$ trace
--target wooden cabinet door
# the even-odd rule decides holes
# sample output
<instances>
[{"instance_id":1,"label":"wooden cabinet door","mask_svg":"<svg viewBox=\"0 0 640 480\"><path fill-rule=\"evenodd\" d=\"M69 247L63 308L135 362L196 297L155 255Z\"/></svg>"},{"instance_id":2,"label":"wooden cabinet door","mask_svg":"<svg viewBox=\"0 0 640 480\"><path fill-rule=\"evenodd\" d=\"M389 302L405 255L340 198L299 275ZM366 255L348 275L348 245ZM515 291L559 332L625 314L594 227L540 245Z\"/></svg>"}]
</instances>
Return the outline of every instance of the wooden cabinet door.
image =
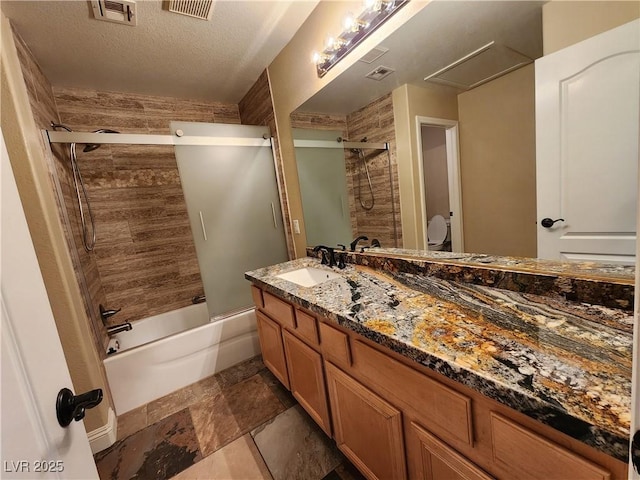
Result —
<instances>
[{"instance_id":1,"label":"wooden cabinet door","mask_svg":"<svg viewBox=\"0 0 640 480\"><path fill-rule=\"evenodd\" d=\"M278 324L260 312L256 310L256 315L259 337L262 353L264 363L269 369L280 381L285 387L290 389L282 337L282 329Z\"/></svg>"},{"instance_id":2,"label":"wooden cabinet door","mask_svg":"<svg viewBox=\"0 0 640 480\"><path fill-rule=\"evenodd\" d=\"M412 432L416 435L420 443L420 457L417 461L420 480L492 480L492 478L470 461L433 435L414 422L411 425Z\"/></svg>"},{"instance_id":3,"label":"wooden cabinet door","mask_svg":"<svg viewBox=\"0 0 640 480\"><path fill-rule=\"evenodd\" d=\"M301 405L326 433L331 437L331 431L325 383L324 379L322 357L310 347L287 331L283 331L283 337L291 392Z\"/></svg>"},{"instance_id":4,"label":"wooden cabinet door","mask_svg":"<svg viewBox=\"0 0 640 480\"><path fill-rule=\"evenodd\" d=\"M330 363L325 363L333 420L334 436L338 446L354 465L368 478L385 480L389 479L400 480L406 479L405 459L401 412Z\"/></svg>"}]
</instances>

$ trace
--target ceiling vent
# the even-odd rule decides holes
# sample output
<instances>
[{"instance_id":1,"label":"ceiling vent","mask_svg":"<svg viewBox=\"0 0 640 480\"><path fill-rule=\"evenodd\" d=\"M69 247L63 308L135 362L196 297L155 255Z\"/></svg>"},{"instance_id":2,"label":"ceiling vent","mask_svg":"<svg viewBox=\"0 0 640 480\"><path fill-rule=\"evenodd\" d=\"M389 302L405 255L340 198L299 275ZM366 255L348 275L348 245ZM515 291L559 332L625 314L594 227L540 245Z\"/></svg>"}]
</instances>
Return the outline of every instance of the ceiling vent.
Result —
<instances>
[{"instance_id":1,"label":"ceiling vent","mask_svg":"<svg viewBox=\"0 0 640 480\"><path fill-rule=\"evenodd\" d=\"M95 19L105 21L119 23L134 26L137 24L136 6L135 1L129 0L91 0L91 4Z\"/></svg>"},{"instance_id":2,"label":"ceiling vent","mask_svg":"<svg viewBox=\"0 0 640 480\"><path fill-rule=\"evenodd\" d=\"M370 51L358 60L364 63L371 64L383 55L389 51L389 49L381 46L377 46Z\"/></svg>"},{"instance_id":3,"label":"ceiling vent","mask_svg":"<svg viewBox=\"0 0 640 480\"><path fill-rule=\"evenodd\" d=\"M171 12L189 16L205 20L210 20L212 16L214 0L169 0L169 11Z\"/></svg>"},{"instance_id":4,"label":"ceiling vent","mask_svg":"<svg viewBox=\"0 0 640 480\"><path fill-rule=\"evenodd\" d=\"M532 59L508 47L497 44L492 41L449 65L425 77L424 81L436 82L466 90L474 88L532 62Z\"/></svg>"},{"instance_id":5,"label":"ceiling vent","mask_svg":"<svg viewBox=\"0 0 640 480\"><path fill-rule=\"evenodd\" d=\"M366 75L365 77L373 80L380 81L395 71L394 69L381 65Z\"/></svg>"}]
</instances>

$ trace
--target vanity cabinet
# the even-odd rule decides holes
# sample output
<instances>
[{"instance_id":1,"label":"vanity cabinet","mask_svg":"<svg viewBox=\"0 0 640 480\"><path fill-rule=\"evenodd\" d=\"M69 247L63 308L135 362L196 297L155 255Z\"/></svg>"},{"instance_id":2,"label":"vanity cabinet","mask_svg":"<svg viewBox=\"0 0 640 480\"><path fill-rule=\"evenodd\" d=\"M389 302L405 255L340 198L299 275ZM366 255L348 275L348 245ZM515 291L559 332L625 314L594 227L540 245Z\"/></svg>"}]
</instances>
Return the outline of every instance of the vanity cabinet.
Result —
<instances>
[{"instance_id":1,"label":"vanity cabinet","mask_svg":"<svg viewBox=\"0 0 640 480\"><path fill-rule=\"evenodd\" d=\"M493 480L493 478L463 456L416 423L412 422L411 427L416 436L418 437L420 446L420 457L416 463L418 465L417 472L417 477L421 480L436 480L440 479L455 480Z\"/></svg>"},{"instance_id":2,"label":"vanity cabinet","mask_svg":"<svg viewBox=\"0 0 640 480\"><path fill-rule=\"evenodd\" d=\"M282 330L280 325L259 311L256 311L256 318L257 322L259 339L264 363L267 367L286 388L290 388L282 335Z\"/></svg>"},{"instance_id":3,"label":"vanity cabinet","mask_svg":"<svg viewBox=\"0 0 640 480\"><path fill-rule=\"evenodd\" d=\"M283 300L270 293L257 289L253 291L264 363L293 394L301 405L328 435L332 435L341 451L369 479L407 479L431 480L550 479L621 480L627 477L627 465L450 379L445 377L330 321Z\"/></svg>"},{"instance_id":4,"label":"vanity cabinet","mask_svg":"<svg viewBox=\"0 0 640 480\"><path fill-rule=\"evenodd\" d=\"M324 431L327 435L331 436L331 429L323 369L323 364L321 355L290 332L285 330L283 334L285 353L291 392L301 405Z\"/></svg>"},{"instance_id":5,"label":"vanity cabinet","mask_svg":"<svg viewBox=\"0 0 640 480\"><path fill-rule=\"evenodd\" d=\"M340 449L359 470L370 479L393 479L402 480L406 478L406 474L401 412L392 405L328 362L326 364L328 386L331 402L336 443Z\"/></svg>"}]
</instances>

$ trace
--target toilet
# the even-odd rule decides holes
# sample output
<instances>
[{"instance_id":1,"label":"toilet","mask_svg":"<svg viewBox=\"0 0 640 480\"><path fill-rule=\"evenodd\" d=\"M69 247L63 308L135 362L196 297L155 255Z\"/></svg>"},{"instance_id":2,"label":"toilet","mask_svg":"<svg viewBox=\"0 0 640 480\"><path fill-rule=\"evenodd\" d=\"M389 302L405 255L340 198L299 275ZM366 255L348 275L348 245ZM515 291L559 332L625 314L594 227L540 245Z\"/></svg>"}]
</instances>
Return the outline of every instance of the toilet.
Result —
<instances>
[{"instance_id":1,"label":"toilet","mask_svg":"<svg viewBox=\"0 0 640 480\"><path fill-rule=\"evenodd\" d=\"M439 215L434 215L428 223L427 231L428 237L428 250L437 251L442 250L445 242L449 237L449 226L443 216Z\"/></svg>"}]
</instances>

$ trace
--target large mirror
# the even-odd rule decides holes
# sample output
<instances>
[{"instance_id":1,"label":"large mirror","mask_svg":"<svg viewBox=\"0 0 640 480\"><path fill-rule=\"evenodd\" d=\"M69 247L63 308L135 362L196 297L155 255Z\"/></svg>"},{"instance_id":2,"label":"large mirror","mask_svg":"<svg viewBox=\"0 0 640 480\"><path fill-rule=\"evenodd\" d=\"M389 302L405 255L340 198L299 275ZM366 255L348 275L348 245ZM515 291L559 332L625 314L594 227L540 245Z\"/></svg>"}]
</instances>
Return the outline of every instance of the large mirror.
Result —
<instances>
[{"instance_id":1,"label":"large mirror","mask_svg":"<svg viewBox=\"0 0 640 480\"><path fill-rule=\"evenodd\" d=\"M554 187L576 197L572 207L563 197L558 208L540 212L540 196L551 197L548 185L535 184L542 165L536 158L536 133L552 129L553 120L536 126L536 77L540 69L534 61L562 47L560 40L543 48L543 2L512 1L482 2L436 0L429 3L409 21L291 114L294 139L309 138L311 130L330 131L351 142L389 142L389 151L343 149L343 154L347 190L352 239L359 235L384 239L381 246L470 252L514 256L588 260L634 264L635 241L638 110L637 81L640 54L627 55L617 64L606 64L607 80L585 78L567 85L572 107L566 115L590 115L603 108L590 100L602 90L621 90L625 104L633 105L622 114L616 110L623 107L609 100L601 119L602 143L626 142L629 146L623 154L607 158L602 151L574 153L591 173L611 170L612 161L621 166L605 193L584 188L603 188L573 174L573 186L562 183ZM591 234L600 227L582 225L583 218L606 214L595 205L613 203L625 205L623 227L603 226L600 233L626 241L623 247L616 246L602 254L587 253L588 247L574 245L555 256L538 246L540 230L578 237L571 227ZM325 239L303 198L311 186L301 181L304 215L310 243L336 244L335 233ZM545 228L540 223L545 216L553 221L579 208L585 211ZM612 70L632 80L624 85L611 84ZM323 189L319 175L314 175L313 190ZM306 176L304 162L297 161L301 178ZM336 187L335 176L329 176L327 189ZM568 164L554 170L567 176ZM570 148L583 142L576 133ZM611 127L611 117L623 118ZM628 90L635 80L636 94ZM597 198L586 207L585 198ZM323 222L333 222L329 212ZM591 175L600 183L601 173ZM608 2L613 10L621 4ZM297 156L307 149L296 148ZM373 197L376 205L368 208Z\"/></svg>"}]
</instances>

